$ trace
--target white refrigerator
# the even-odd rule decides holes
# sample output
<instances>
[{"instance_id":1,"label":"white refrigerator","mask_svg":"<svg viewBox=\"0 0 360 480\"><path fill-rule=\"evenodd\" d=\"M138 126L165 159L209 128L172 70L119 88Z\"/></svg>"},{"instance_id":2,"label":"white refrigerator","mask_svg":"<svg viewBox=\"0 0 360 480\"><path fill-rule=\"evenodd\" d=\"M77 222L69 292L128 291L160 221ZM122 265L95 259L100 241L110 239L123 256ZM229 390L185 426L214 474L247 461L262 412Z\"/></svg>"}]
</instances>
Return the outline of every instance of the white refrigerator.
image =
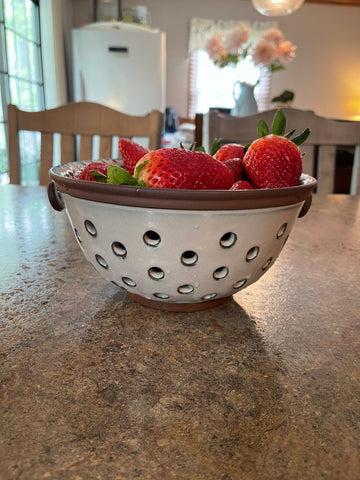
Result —
<instances>
[{"instance_id":1,"label":"white refrigerator","mask_svg":"<svg viewBox=\"0 0 360 480\"><path fill-rule=\"evenodd\" d=\"M127 114L136 115L144 115L155 109L165 112L165 85L166 39L165 33L149 27L123 22L97 22L72 30L73 63L74 101L89 101L106 105Z\"/></svg>"}]
</instances>

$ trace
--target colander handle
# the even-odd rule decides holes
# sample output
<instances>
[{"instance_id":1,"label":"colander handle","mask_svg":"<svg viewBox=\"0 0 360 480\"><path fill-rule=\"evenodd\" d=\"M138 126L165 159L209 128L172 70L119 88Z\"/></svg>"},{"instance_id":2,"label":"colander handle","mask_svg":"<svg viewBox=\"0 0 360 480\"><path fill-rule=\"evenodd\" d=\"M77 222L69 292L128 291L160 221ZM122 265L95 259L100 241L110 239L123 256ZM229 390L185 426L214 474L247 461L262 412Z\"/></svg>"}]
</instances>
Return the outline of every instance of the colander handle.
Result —
<instances>
[{"instance_id":1,"label":"colander handle","mask_svg":"<svg viewBox=\"0 0 360 480\"><path fill-rule=\"evenodd\" d=\"M301 210L298 215L299 219L300 218L304 216L305 216L309 209L311 205L312 201L312 194L310 194L305 200L304 205L303 205Z\"/></svg>"},{"instance_id":2,"label":"colander handle","mask_svg":"<svg viewBox=\"0 0 360 480\"><path fill-rule=\"evenodd\" d=\"M60 193L56 188L55 184L53 181L48 184L47 189L48 198L51 205L56 211L62 211L65 207L63 200Z\"/></svg>"}]
</instances>

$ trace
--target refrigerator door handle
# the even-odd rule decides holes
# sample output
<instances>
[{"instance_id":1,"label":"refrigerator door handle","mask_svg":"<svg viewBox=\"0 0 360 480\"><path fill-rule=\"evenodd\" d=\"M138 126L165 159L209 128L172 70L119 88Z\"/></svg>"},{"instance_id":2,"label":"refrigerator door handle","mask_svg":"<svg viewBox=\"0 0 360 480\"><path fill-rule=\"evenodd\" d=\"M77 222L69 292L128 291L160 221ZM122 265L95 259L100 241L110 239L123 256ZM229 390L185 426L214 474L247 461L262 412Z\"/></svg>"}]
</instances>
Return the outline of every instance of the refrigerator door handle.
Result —
<instances>
[{"instance_id":1,"label":"refrigerator door handle","mask_svg":"<svg viewBox=\"0 0 360 480\"><path fill-rule=\"evenodd\" d=\"M126 53L128 52L128 48L126 47L110 46L109 48L108 46L108 51L111 52L115 52Z\"/></svg>"}]
</instances>

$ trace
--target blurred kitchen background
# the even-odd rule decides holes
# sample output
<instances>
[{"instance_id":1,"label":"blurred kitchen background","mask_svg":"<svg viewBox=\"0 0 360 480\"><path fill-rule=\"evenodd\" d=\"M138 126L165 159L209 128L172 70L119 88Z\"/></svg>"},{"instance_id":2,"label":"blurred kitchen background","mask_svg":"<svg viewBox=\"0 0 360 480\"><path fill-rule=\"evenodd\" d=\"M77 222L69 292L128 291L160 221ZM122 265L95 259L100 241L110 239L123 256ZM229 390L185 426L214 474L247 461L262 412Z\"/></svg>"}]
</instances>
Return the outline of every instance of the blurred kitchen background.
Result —
<instances>
[{"instance_id":1,"label":"blurred kitchen background","mask_svg":"<svg viewBox=\"0 0 360 480\"><path fill-rule=\"evenodd\" d=\"M339 119L360 120L360 37L359 33L360 9L358 0L308 0L296 11L290 15L279 17L266 17L257 12L250 0L180 0L143 0L140 5L134 0L0 0L1 51L0 60L0 82L2 106L0 122L0 183L7 183L6 105L11 102L28 111L55 107L72 101L87 100L107 104L127 113L144 114L153 108L162 109L176 126L179 118L192 121L196 112L204 113L211 107L231 108L233 103L230 74L222 73L224 79L219 82L204 51L192 49L195 35L199 36L199 25L210 25L231 21L242 21L254 26L277 26L296 47L296 59L282 71L273 74L267 79L265 97L262 108L274 108L270 100L285 90L294 92L293 107L315 111L318 115ZM36 156L37 141L24 138L25 152L24 164L29 166L29 172ZM129 60L126 77L118 75L112 67L122 58ZM101 47L99 32L113 37ZM118 20L127 24L128 28L117 28Z\"/></svg>"}]
</instances>

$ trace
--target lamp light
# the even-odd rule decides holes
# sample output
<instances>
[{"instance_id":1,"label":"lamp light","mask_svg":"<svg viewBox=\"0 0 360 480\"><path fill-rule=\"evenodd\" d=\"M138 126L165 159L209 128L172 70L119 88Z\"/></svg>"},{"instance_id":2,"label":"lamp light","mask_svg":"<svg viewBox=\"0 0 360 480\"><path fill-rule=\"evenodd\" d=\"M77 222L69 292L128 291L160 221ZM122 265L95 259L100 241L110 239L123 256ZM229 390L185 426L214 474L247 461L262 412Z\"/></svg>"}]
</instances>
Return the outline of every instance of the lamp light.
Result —
<instances>
[{"instance_id":1,"label":"lamp light","mask_svg":"<svg viewBox=\"0 0 360 480\"><path fill-rule=\"evenodd\" d=\"M257 11L263 15L270 16L281 16L288 15L299 9L304 2L304 0L252 0L253 5Z\"/></svg>"}]
</instances>

